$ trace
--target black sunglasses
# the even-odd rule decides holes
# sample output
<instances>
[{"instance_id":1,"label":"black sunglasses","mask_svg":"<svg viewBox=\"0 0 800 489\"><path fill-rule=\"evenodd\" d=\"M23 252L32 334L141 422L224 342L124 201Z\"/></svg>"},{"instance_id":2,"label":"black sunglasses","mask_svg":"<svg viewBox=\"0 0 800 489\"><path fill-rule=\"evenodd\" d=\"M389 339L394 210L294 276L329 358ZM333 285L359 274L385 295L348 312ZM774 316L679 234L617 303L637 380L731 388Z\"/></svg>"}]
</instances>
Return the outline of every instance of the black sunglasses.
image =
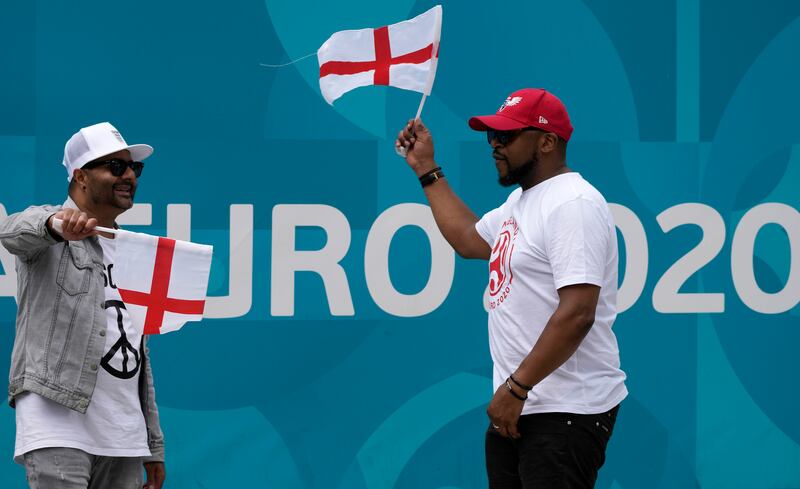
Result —
<instances>
[{"instance_id":1,"label":"black sunglasses","mask_svg":"<svg viewBox=\"0 0 800 489\"><path fill-rule=\"evenodd\" d=\"M115 159L102 160L86 164L81 168L88 169L92 169L104 165L108 165L113 176L118 177L122 176L126 171L129 166L132 169L136 177L140 177L143 170L144 164L143 162L121 160L123 159L113 158Z\"/></svg>"},{"instance_id":2,"label":"black sunglasses","mask_svg":"<svg viewBox=\"0 0 800 489\"><path fill-rule=\"evenodd\" d=\"M511 130L495 130L491 129L487 130L487 140L490 145L495 138L498 143L504 146L514 139L519 134L526 131L534 131L545 132L538 128L532 127L526 127L526 128Z\"/></svg>"}]
</instances>

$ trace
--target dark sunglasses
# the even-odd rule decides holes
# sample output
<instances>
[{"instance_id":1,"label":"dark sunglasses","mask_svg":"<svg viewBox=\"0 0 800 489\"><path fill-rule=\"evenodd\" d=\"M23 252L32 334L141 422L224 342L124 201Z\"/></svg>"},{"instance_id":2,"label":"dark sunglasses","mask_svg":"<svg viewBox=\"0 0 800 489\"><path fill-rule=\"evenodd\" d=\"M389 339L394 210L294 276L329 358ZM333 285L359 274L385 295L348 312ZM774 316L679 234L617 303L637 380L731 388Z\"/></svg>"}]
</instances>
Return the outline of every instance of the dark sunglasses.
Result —
<instances>
[{"instance_id":1,"label":"dark sunglasses","mask_svg":"<svg viewBox=\"0 0 800 489\"><path fill-rule=\"evenodd\" d=\"M132 169L136 177L140 177L143 170L144 164L143 162L134 161L130 161L114 158L115 159L103 160L86 164L81 168L88 169L92 169L104 165L108 165L113 176L118 177L122 176L126 171L129 166Z\"/></svg>"},{"instance_id":2,"label":"dark sunglasses","mask_svg":"<svg viewBox=\"0 0 800 489\"><path fill-rule=\"evenodd\" d=\"M522 132L529 131L534 131L545 132L540 129L533 127L526 127L526 128L511 130L494 130L490 129L486 131L487 139L490 145L495 138L498 143L504 146L506 145Z\"/></svg>"}]
</instances>

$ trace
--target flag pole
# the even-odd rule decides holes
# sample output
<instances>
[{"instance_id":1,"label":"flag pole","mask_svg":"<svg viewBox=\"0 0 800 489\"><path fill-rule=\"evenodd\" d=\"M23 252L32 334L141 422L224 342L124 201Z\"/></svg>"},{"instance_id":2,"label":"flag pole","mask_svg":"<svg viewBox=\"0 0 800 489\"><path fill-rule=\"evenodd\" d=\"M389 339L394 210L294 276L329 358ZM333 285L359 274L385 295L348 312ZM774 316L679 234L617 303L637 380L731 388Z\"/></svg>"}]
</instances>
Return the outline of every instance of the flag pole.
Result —
<instances>
[{"instance_id":1,"label":"flag pole","mask_svg":"<svg viewBox=\"0 0 800 489\"><path fill-rule=\"evenodd\" d=\"M63 220L54 218L53 221L53 226L54 230L58 232L59 234L63 234ZM97 227L93 228L97 231L102 232L113 234L117 234L120 230L116 229L99 226L95 226Z\"/></svg>"},{"instance_id":2,"label":"flag pole","mask_svg":"<svg viewBox=\"0 0 800 489\"><path fill-rule=\"evenodd\" d=\"M441 6L437 5L437 14L436 24L432 46L431 68L425 89L422 96L418 109L414 118L415 122L420 120L421 113L429 93L431 93L433 84L435 78L438 65L438 59L441 31L442 13ZM403 147L396 147L395 150L398 155L405 158L407 154L407 149Z\"/></svg>"},{"instance_id":3,"label":"flag pole","mask_svg":"<svg viewBox=\"0 0 800 489\"><path fill-rule=\"evenodd\" d=\"M417 121L420 119L421 113L427 97L427 94L423 94L415 117L414 120Z\"/></svg>"},{"instance_id":4,"label":"flag pole","mask_svg":"<svg viewBox=\"0 0 800 489\"><path fill-rule=\"evenodd\" d=\"M419 120L423 108L428 94L423 93L417 112L414 118L415 122ZM407 149L404 147L395 147L395 151L398 156L405 158L407 155ZM413 126L412 129L413 132Z\"/></svg>"},{"instance_id":5,"label":"flag pole","mask_svg":"<svg viewBox=\"0 0 800 489\"><path fill-rule=\"evenodd\" d=\"M438 65L439 47L441 34L442 12L441 6L437 5L434 38L432 44L431 68L425 89L422 96L414 121L419 120L428 95L431 93Z\"/></svg>"},{"instance_id":6,"label":"flag pole","mask_svg":"<svg viewBox=\"0 0 800 489\"><path fill-rule=\"evenodd\" d=\"M95 230L102 232L113 234L118 234L120 230L116 229L99 226L95 226Z\"/></svg>"}]
</instances>

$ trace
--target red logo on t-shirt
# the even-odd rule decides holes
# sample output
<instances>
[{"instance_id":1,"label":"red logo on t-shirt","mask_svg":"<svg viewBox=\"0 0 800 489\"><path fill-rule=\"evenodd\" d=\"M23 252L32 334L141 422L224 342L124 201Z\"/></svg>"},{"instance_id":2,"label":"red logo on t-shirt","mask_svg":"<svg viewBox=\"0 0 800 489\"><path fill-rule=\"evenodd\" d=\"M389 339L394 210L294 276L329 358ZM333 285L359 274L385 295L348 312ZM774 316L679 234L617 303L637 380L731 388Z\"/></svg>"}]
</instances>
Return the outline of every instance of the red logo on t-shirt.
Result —
<instances>
[{"instance_id":1,"label":"red logo on t-shirt","mask_svg":"<svg viewBox=\"0 0 800 489\"><path fill-rule=\"evenodd\" d=\"M510 266L511 258L513 252L515 239L518 233L518 228L516 223L512 217L504 222L493 247L489 262L489 292L491 297L489 305L493 309L503 302L510 291L510 287L513 277L513 273Z\"/></svg>"}]
</instances>

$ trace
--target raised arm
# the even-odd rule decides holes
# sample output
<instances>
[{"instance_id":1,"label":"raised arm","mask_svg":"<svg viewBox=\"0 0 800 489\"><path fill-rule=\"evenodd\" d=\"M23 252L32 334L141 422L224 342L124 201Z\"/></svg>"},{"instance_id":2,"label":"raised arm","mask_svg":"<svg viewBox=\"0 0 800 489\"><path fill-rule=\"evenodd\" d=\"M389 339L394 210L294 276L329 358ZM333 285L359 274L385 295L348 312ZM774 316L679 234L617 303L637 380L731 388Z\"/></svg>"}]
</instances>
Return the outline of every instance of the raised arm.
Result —
<instances>
[{"instance_id":1,"label":"raised arm","mask_svg":"<svg viewBox=\"0 0 800 489\"><path fill-rule=\"evenodd\" d=\"M491 252L490 246L480 236L475 228L478 218L455 193L449 185L446 178L441 178L423 188L439 230L455 251L462 257L488 260ZM420 120L411 120L399 133L395 145L399 148L405 148L407 152L406 161L418 178L438 167L434 159L434 144L431 134Z\"/></svg>"}]
</instances>

